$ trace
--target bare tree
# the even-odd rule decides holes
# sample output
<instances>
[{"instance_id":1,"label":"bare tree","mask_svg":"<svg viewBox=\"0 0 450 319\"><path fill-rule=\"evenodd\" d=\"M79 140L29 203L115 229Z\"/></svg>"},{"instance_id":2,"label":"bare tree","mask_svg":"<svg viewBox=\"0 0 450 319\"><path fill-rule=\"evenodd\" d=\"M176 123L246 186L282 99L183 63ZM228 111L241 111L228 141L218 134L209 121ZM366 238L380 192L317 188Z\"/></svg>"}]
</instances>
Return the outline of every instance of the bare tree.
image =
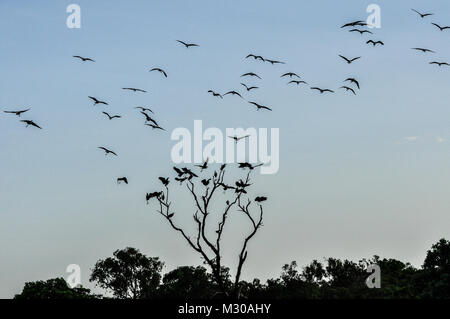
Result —
<instances>
[{"instance_id":1,"label":"bare tree","mask_svg":"<svg viewBox=\"0 0 450 319\"><path fill-rule=\"evenodd\" d=\"M174 230L179 232L192 249L199 253L209 267L221 293L239 299L240 291L240 280L242 269L248 255L247 245L261 227L263 219L263 209L261 202L265 201L267 197L255 197L258 209L256 214L251 212L252 202L247 194L247 189L251 186L250 177L255 167L248 163L240 163L239 168L248 169L245 180L240 179L232 185L226 184L224 180L226 164L222 165L218 171L214 171L210 179L203 179L188 168L174 168L178 175L175 180L185 185L193 199L196 212L192 215L195 226L195 235L190 236L184 228L176 224L173 219L175 214L171 209L171 203L169 199L169 179L160 177L160 181L164 184L164 191L148 193L146 197L147 202L152 198L156 199L160 206L157 212L163 216ZM239 251L236 273L231 289L227 285L223 273L224 266L222 262L221 249L222 236L231 210L239 211L250 221L251 231L243 237L242 245ZM212 214L211 204L216 199L216 195L221 188L225 194L233 193L231 200L227 200L223 209L219 211L217 229L214 236L207 235L207 230L214 225L208 217ZM198 165L202 171L207 168L207 161L202 165ZM197 186L204 188L203 192L197 191ZM201 181L201 187L196 181Z\"/></svg>"}]
</instances>

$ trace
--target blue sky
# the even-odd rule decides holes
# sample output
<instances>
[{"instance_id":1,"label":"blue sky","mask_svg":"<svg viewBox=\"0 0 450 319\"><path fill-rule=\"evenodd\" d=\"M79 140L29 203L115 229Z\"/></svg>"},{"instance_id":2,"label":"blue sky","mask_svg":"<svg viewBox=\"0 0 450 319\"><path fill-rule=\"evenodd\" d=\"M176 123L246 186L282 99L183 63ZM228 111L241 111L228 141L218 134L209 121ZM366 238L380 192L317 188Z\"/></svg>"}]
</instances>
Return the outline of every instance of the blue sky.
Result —
<instances>
[{"instance_id":1,"label":"blue sky","mask_svg":"<svg viewBox=\"0 0 450 319\"><path fill-rule=\"evenodd\" d=\"M264 279L278 275L282 264L296 259L300 264L327 256L356 259L376 254L421 264L426 250L441 237L448 237L450 225L448 192L450 188L449 69L427 65L430 60L450 61L450 32L439 32L429 22L450 25L450 4L446 1L326 1L135 1L21 1L3 0L0 4L1 51L0 106L2 110L32 107L24 118L31 118L43 127L42 131L24 127L15 116L2 113L0 117L0 263L0 297L10 297L19 292L25 281L64 276L67 265L75 263L81 265L84 284L89 287L89 270L97 259L111 255L115 249L134 246L150 256L160 256L166 263L166 271L178 265L200 264L200 260L143 200L143 194L158 187L157 177L172 173L170 132L177 127L193 128L193 120L202 119L204 127L280 128L280 171L275 175L255 176L255 193L268 194L264 227L252 243L243 278L258 277ZM261 87L245 97L274 108L272 113L257 112L237 98L214 99L205 92L210 88L220 92L240 88L241 74L251 71L261 74L263 80L247 80ZM349 33L339 27L346 22L367 17L366 8L371 3L380 4L382 25L372 36ZM337 94L321 95L304 87L289 87L279 75L288 71L298 72L309 84L338 90ZM142 125L142 118L133 108L141 104L151 106L156 118L169 133L152 131ZM66 7L72 3L80 4L82 17L82 29L68 29ZM362 85L356 97L337 89L348 76L356 76ZM273 66L243 59L249 52L284 61L287 65ZM234 236L247 228L236 215L226 241L231 248L236 243ZM93 107L87 95L97 96L110 102L109 108ZM119 152L119 158L106 158L96 147L102 145ZM199 43L201 47L185 50L176 43L176 39ZM123 115L123 119L109 122L101 115L101 110ZM434 11L435 16L422 20L411 11L413 7L421 11ZM352 65L344 64L338 54L363 57ZM417 46L433 48L437 54L427 55L409 50ZM125 85L146 89L148 94L135 94L121 90ZM130 185L120 188L113 181L124 174L130 178ZM158 65L168 72L168 80L147 70ZM81 63L71 57L77 54L94 58L96 63ZM234 248L224 252L228 264L234 265L236 258ZM385 42L385 47L369 47L364 42L371 38ZM177 200L179 207L186 207L187 197L181 194ZM179 217L179 223L187 222L193 211Z\"/></svg>"}]
</instances>

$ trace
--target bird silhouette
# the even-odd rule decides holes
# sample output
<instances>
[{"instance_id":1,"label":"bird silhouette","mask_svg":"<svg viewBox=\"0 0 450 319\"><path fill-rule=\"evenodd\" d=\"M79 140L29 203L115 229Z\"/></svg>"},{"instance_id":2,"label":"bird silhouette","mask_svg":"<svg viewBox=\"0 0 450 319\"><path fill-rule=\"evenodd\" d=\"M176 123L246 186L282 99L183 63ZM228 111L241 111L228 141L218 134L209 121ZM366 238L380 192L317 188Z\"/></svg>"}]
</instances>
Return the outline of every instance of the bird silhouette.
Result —
<instances>
[{"instance_id":1,"label":"bird silhouette","mask_svg":"<svg viewBox=\"0 0 450 319\"><path fill-rule=\"evenodd\" d=\"M361 26L365 26L366 24L365 22L361 20L358 20L356 21L344 24L344 25L340 27L343 28L348 27Z\"/></svg>"},{"instance_id":2,"label":"bird silhouette","mask_svg":"<svg viewBox=\"0 0 450 319\"><path fill-rule=\"evenodd\" d=\"M162 183L164 186L168 186L169 182L169 178L159 177L159 179Z\"/></svg>"},{"instance_id":3,"label":"bird silhouette","mask_svg":"<svg viewBox=\"0 0 450 319\"><path fill-rule=\"evenodd\" d=\"M358 32L362 35L365 33L373 34L371 31L367 30L351 29L353 30L349 30L349 32Z\"/></svg>"},{"instance_id":4,"label":"bird silhouette","mask_svg":"<svg viewBox=\"0 0 450 319\"><path fill-rule=\"evenodd\" d=\"M144 125L151 127L153 129L157 129L165 131L165 129L158 125L156 125L147 123Z\"/></svg>"},{"instance_id":5,"label":"bird silhouette","mask_svg":"<svg viewBox=\"0 0 450 319\"><path fill-rule=\"evenodd\" d=\"M412 50L422 51L424 53L430 52L431 53L435 53L435 51L429 49L423 48L412 48Z\"/></svg>"},{"instance_id":6,"label":"bird silhouette","mask_svg":"<svg viewBox=\"0 0 450 319\"><path fill-rule=\"evenodd\" d=\"M434 61L429 63L430 64L434 64L439 66L440 67L444 65L446 66L450 66L450 64L446 62L438 62Z\"/></svg>"},{"instance_id":7,"label":"bird silhouette","mask_svg":"<svg viewBox=\"0 0 450 319\"><path fill-rule=\"evenodd\" d=\"M31 120L22 120L20 121L26 123L26 127L31 126L41 129L42 129L41 127Z\"/></svg>"},{"instance_id":8,"label":"bird silhouette","mask_svg":"<svg viewBox=\"0 0 450 319\"><path fill-rule=\"evenodd\" d=\"M19 117L21 117L21 113L22 114L30 110L31 109L25 109L27 110L11 111L4 111L4 113L14 114Z\"/></svg>"},{"instance_id":9,"label":"bird silhouette","mask_svg":"<svg viewBox=\"0 0 450 319\"><path fill-rule=\"evenodd\" d=\"M252 57L256 60L260 60L264 62L265 60L262 56L251 54L250 54L246 56L246 59L250 57Z\"/></svg>"},{"instance_id":10,"label":"bird silhouette","mask_svg":"<svg viewBox=\"0 0 450 319\"><path fill-rule=\"evenodd\" d=\"M333 90L327 89L322 89L318 87L311 87L311 90L316 90L320 91L321 95L322 94L326 92L335 93Z\"/></svg>"},{"instance_id":11,"label":"bird silhouette","mask_svg":"<svg viewBox=\"0 0 450 319\"><path fill-rule=\"evenodd\" d=\"M355 61L361 58L362 57L356 57L352 59L349 59L344 56L340 55L338 56L345 60L348 64L350 64Z\"/></svg>"},{"instance_id":12,"label":"bird silhouette","mask_svg":"<svg viewBox=\"0 0 450 319\"><path fill-rule=\"evenodd\" d=\"M105 112L101 112L104 114L110 119L108 120L111 120L115 118L121 118L121 116L117 115L111 116L109 113Z\"/></svg>"},{"instance_id":13,"label":"bird silhouette","mask_svg":"<svg viewBox=\"0 0 450 319\"><path fill-rule=\"evenodd\" d=\"M344 89L347 91L351 91L355 96L356 94L356 92L351 88L347 86L342 86L339 88Z\"/></svg>"},{"instance_id":14,"label":"bird silhouette","mask_svg":"<svg viewBox=\"0 0 450 319\"><path fill-rule=\"evenodd\" d=\"M182 176L186 173L184 172L180 169L174 166L173 168L177 174L179 178L180 177Z\"/></svg>"},{"instance_id":15,"label":"bird silhouette","mask_svg":"<svg viewBox=\"0 0 450 319\"><path fill-rule=\"evenodd\" d=\"M103 150L104 152L105 150L105 156L108 156L106 155L111 154L116 156L118 155L114 152L104 147L98 147L98 148Z\"/></svg>"},{"instance_id":16,"label":"bird silhouette","mask_svg":"<svg viewBox=\"0 0 450 319\"><path fill-rule=\"evenodd\" d=\"M258 167L263 165L264 164L259 164L254 166L251 164L247 162L243 162L245 163L238 163L239 167L240 168L244 168L242 169L249 168L251 170L252 170Z\"/></svg>"},{"instance_id":17,"label":"bird silhouette","mask_svg":"<svg viewBox=\"0 0 450 319\"><path fill-rule=\"evenodd\" d=\"M141 111L141 115L142 114L145 116L146 120L146 122L151 122L155 125L158 126L158 123L147 114L145 112Z\"/></svg>"},{"instance_id":18,"label":"bird silhouette","mask_svg":"<svg viewBox=\"0 0 450 319\"><path fill-rule=\"evenodd\" d=\"M298 85L301 84L308 84L307 82L298 80L292 80L286 84L294 83Z\"/></svg>"},{"instance_id":19,"label":"bird silhouette","mask_svg":"<svg viewBox=\"0 0 450 319\"><path fill-rule=\"evenodd\" d=\"M93 62L95 62L93 59L84 57L77 55L76 55L72 57L77 58L83 61L84 62L88 61Z\"/></svg>"},{"instance_id":20,"label":"bird silhouette","mask_svg":"<svg viewBox=\"0 0 450 319\"><path fill-rule=\"evenodd\" d=\"M109 105L107 102L99 100L97 98L90 96L88 96L90 99L94 101L94 105L100 104Z\"/></svg>"},{"instance_id":21,"label":"bird silhouette","mask_svg":"<svg viewBox=\"0 0 450 319\"><path fill-rule=\"evenodd\" d=\"M262 78L256 74L252 72L247 72L249 73L242 74L241 77L244 77L248 76L252 77L256 77L260 79Z\"/></svg>"},{"instance_id":22,"label":"bird silhouette","mask_svg":"<svg viewBox=\"0 0 450 319\"><path fill-rule=\"evenodd\" d=\"M198 47L200 46L194 43L187 43L183 41L179 40L175 40L185 46L187 49L191 47Z\"/></svg>"},{"instance_id":23,"label":"bird silhouette","mask_svg":"<svg viewBox=\"0 0 450 319\"><path fill-rule=\"evenodd\" d=\"M207 158L205 162L201 165L194 165L197 167L201 168L201 171L203 171L203 170L208 168L208 164L209 158Z\"/></svg>"},{"instance_id":24,"label":"bird silhouette","mask_svg":"<svg viewBox=\"0 0 450 319\"><path fill-rule=\"evenodd\" d=\"M345 80L343 81L346 82L348 81L352 83L357 84L355 85L359 88L357 89L360 89L360 85L358 81L356 79L352 78L348 78Z\"/></svg>"},{"instance_id":25,"label":"bird silhouette","mask_svg":"<svg viewBox=\"0 0 450 319\"><path fill-rule=\"evenodd\" d=\"M135 107L135 109L139 109L144 112L147 111L152 112L150 113L154 113L152 110L144 107L138 106L139 107Z\"/></svg>"},{"instance_id":26,"label":"bird silhouette","mask_svg":"<svg viewBox=\"0 0 450 319\"><path fill-rule=\"evenodd\" d=\"M272 109L266 106L261 105L255 102L250 101L247 103L249 103L257 107L257 110L264 109L271 111L272 111Z\"/></svg>"},{"instance_id":27,"label":"bird silhouette","mask_svg":"<svg viewBox=\"0 0 450 319\"><path fill-rule=\"evenodd\" d=\"M434 15L433 13L427 13L423 14L418 11L414 9L410 9L413 11L417 13L422 18L429 16Z\"/></svg>"},{"instance_id":28,"label":"bird silhouette","mask_svg":"<svg viewBox=\"0 0 450 319\"><path fill-rule=\"evenodd\" d=\"M282 77L289 76L291 78L294 76L298 78L299 78L301 77L296 74L297 73L290 72L286 72L288 73L284 73L284 74L280 76Z\"/></svg>"},{"instance_id":29,"label":"bird silhouette","mask_svg":"<svg viewBox=\"0 0 450 319\"><path fill-rule=\"evenodd\" d=\"M221 97L219 98L223 99L223 96L220 94L212 90L208 90L208 93L210 93L215 97Z\"/></svg>"},{"instance_id":30,"label":"bird silhouette","mask_svg":"<svg viewBox=\"0 0 450 319\"><path fill-rule=\"evenodd\" d=\"M120 184L121 182L125 182L123 183L128 184L128 180L127 177L122 177L117 179L117 184Z\"/></svg>"},{"instance_id":31,"label":"bird silhouette","mask_svg":"<svg viewBox=\"0 0 450 319\"><path fill-rule=\"evenodd\" d=\"M146 193L146 197L147 205L149 200L156 197L156 198L160 198L158 197L162 196L163 192L153 192L151 193Z\"/></svg>"},{"instance_id":32,"label":"bird silhouette","mask_svg":"<svg viewBox=\"0 0 450 319\"><path fill-rule=\"evenodd\" d=\"M205 179L201 180L201 182L204 186L208 186L211 179Z\"/></svg>"},{"instance_id":33,"label":"bird silhouette","mask_svg":"<svg viewBox=\"0 0 450 319\"><path fill-rule=\"evenodd\" d=\"M376 41L370 40L365 43L367 44L373 44L371 45L376 46L378 44L382 45L383 47L384 45L385 44L381 41Z\"/></svg>"},{"instance_id":34,"label":"bird silhouette","mask_svg":"<svg viewBox=\"0 0 450 319\"><path fill-rule=\"evenodd\" d=\"M255 198L255 201L259 203L260 203L267 200L267 197L263 196L259 196Z\"/></svg>"},{"instance_id":35,"label":"bird silhouette","mask_svg":"<svg viewBox=\"0 0 450 319\"><path fill-rule=\"evenodd\" d=\"M230 138L234 139L234 140L236 143L243 139L244 139L250 136L251 135L247 135L239 137L235 136L227 136Z\"/></svg>"},{"instance_id":36,"label":"bird silhouette","mask_svg":"<svg viewBox=\"0 0 450 319\"><path fill-rule=\"evenodd\" d=\"M267 59L265 60L273 65L276 64L285 64L285 62L275 60L271 60Z\"/></svg>"},{"instance_id":37,"label":"bird silhouette","mask_svg":"<svg viewBox=\"0 0 450 319\"><path fill-rule=\"evenodd\" d=\"M148 72L156 71L160 72L162 74L167 78L168 77L166 72L160 68L156 68L158 67L152 69Z\"/></svg>"},{"instance_id":38,"label":"bird silhouette","mask_svg":"<svg viewBox=\"0 0 450 319\"><path fill-rule=\"evenodd\" d=\"M229 94L236 95L242 98L243 98L240 93L237 92L233 90L234 91L230 91L224 94L224 96Z\"/></svg>"},{"instance_id":39,"label":"bird silhouette","mask_svg":"<svg viewBox=\"0 0 450 319\"><path fill-rule=\"evenodd\" d=\"M141 89L135 88L128 87L124 88L121 89L125 90L129 90L134 92L138 92L147 93L147 91Z\"/></svg>"},{"instance_id":40,"label":"bird silhouette","mask_svg":"<svg viewBox=\"0 0 450 319\"><path fill-rule=\"evenodd\" d=\"M443 31L447 29L450 29L450 26L445 26L443 27L435 23L430 23L433 25L437 27L437 29L438 27L440 31Z\"/></svg>"},{"instance_id":41,"label":"bird silhouette","mask_svg":"<svg viewBox=\"0 0 450 319\"><path fill-rule=\"evenodd\" d=\"M260 87L252 86L250 87L243 83L240 84L245 87L247 91L251 91L253 89L257 89Z\"/></svg>"},{"instance_id":42,"label":"bird silhouette","mask_svg":"<svg viewBox=\"0 0 450 319\"><path fill-rule=\"evenodd\" d=\"M187 179L191 180L194 177L198 177L198 175L197 175L189 169L185 167L182 168L183 173L189 175L189 178Z\"/></svg>"},{"instance_id":43,"label":"bird silhouette","mask_svg":"<svg viewBox=\"0 0 450 319\"><path fill-rule=\"evenodd\" d=\"M243 179L241 179L235 183L236 186L240 188L245 188L251 186L251 184L246 183L241 180Z\"/></svg>"}]
</instances>

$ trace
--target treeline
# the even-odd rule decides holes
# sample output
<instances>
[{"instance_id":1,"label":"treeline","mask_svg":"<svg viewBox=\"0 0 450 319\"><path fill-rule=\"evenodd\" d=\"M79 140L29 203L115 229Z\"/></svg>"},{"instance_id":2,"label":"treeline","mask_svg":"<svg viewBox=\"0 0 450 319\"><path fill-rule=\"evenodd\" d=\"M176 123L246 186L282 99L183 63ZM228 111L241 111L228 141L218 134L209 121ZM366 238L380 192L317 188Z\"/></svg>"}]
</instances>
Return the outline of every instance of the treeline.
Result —
<instances>
[{"instance_id":1,"label":"treeline","mask_svg":"<svg viewBox=\"0 0 450 319\"><path fill-rule=\"evenodd\" d=\"M333 258L327 258L322 262L315 260L308 265L300 269L295 261L283 266L281 274L278 278L268 280L264 283L257 279L250 282L242 281L240 285L240 299L259 299L263 298L276 299L364 299L371 298L394 299L402 298L413 299L450 298L450 241L442 239L428 251L423 265L419 268L395 259L382 259L376 256L368 260L364 259L358 262ZM227 297L218 288L213 277L205 267L182 266L162 275L163 263L159 258L147 257L133 247L115 251L112 257L96 262L89 280L105 290L106 296L92 294L90 290L82 287L70 289L65 280L61 278L26 283L21 293L14 297L18 299L70 299L93 298L144 299L206 299ZM380 270L381 287L369 289L365 280L372 274L367 271L367 266L377 264ZM229 270L224 267L222 274L224 281L231 290L232 284Z\"/></svg>"}]
</instances>

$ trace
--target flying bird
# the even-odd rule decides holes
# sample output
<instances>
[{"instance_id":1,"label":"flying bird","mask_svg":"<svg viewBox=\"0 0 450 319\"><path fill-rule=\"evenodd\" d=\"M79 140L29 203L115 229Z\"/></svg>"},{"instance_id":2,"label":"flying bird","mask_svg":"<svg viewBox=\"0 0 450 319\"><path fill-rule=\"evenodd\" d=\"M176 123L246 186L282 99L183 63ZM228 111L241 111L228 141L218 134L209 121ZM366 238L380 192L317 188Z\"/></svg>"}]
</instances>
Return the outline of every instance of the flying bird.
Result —
<instances>
[{"instance_id":1,"label":"flying bird","mask_svg":"<svg viewBox=\"0 0 450 319\"><path fill-rule=\"evenodd\" d=\"M252 72L247 72L249 73L246 73L240 76L243 77L248 76L255 77L256 77L260 79L262 78L256 74Z\"/></svg>"},{"instance_id":2,"label":"flying bird","mask_svg":"<svg viewBox=\"0 0 450 319\"><path fill-rule=\"evenodd\" d=\"M234 139L235 142L237 143L237 142L250 136L251 135L246 135L244 136L239 137L235 136L227 136L230 138Z\"/></svg>"},{"instance_id":3,"label":"flying bird","mask_svg":"<svg viewBox=\"0 0 450 319\"><path fill-rule=\"evenodd\" d=\"M429 52L431 53L435 53L435 51L429 49L423 48L412 48L412 50L414 50L421 51L425 53Z\"/></svg>"},{"instance_id":4,"label":"flying bird","mask_svg":"<svg viewBox=\"0 0 450 319\"><path fill-rule=\"evenodd\" d=\"M343 86L339 88L341 88L347 90L345 91L350 91L355 95L356 95L355 91L351 88L347 86Z\"/></svg>"},{"instance_id":5,"label":"flying bird","mask_svg":"<svg viewBox=\"0 0 450 319\"><path fill-rule=\"evenodd\" d=\"M145 112L141 112L141 114L143 114L145 116L146 120L146 122L151 122L155 125L158 126L158 123L147 114Z\"/></svg>"},{"instance_id":6,"label":"flying bird","mask_svg":"<svg viewBox=\"0 0 450 319\"><path fill-rule=\"evenodd\" d=\"M316 90L320 91L321 95L322 94L325 92L336 93L332 90L328 89L322 89L318 87L311 87L312 90Z\"/></svg>"},{"instance_id":7,"label":"flying bird","mask_svg":"<svg viewBox=\"0 0 450 319\"><path fill-rule=\"evenodd\" d=\"M364 21L360 20L356 21L348 23L347 23L340 27L343 28L352 26L364 26L367 24Z\"/></svg>"},{"instance_id":8,"label":"flying bird","mask_svg":"<svg viewBox=\"0 0 450 319\"><path fill-rule=\"evenodd\" d=\"M187 49L191 47L198 47L200 46L194 43L187 43L183 41L179 40L175 40L185 46Z\"/></svg>"},{"instance_id":9,"label":"flying bird","mask_svg":"<svg viewBox=\"0 0 450 319\"><path fill-rule=\"evenodd\" d=\"M121 116L117 115L111 116L109 113L105 112L101 112L104 114L110 119L108 120L111 120L115 118L121 118Z\"/></svg>"},{"instance_id":10,"label":"flying bird","mask_svg":"<svg viewBox=\"0 0 450 319\"><path fill-rule=\"evenodd\" d=\"M245 87L247 91L251 91L253 89L257 89L260 87L252 86L250 87L243 83L240 84Z\"/></svg>"},{"instance_id":11,"label":"flying bird","mask_svg":"<svg viewBox=\"0 0 450 319\"><path fill-rule=\"evenodd\" d=\"M291 72L287 72L289 73L286 73L280 76L282 77L289 76L291 78L294 76L298 78L300 78L300 76L299 76L295 73Z\"/></svg>"},{"instance_id":12,"label":"flying bird","mask_svg":"<svg viewBox=\"0 0 450 319\"><path fill-rule=\"evenodd\" d=\"M348 81L352 83L357 84L355 85L359 88L357 89L360 89L360 85L358 81L356 79L352 78L348 78L345 80L343 81L346 82Z\"/></svg>"},{"instance_id":13,"label":"flying bird","mask_svg":"<svg viewBox=\"0 0 450 319\"><path fill-rule=\"evenodd\" d=\"M365 33L373 34L371 31L367 30L351 29L353 30L349 30L349 32L358 32L362 35Z\"/></svg>"},{"instance_id":14,"label":"flying bird","mask_svg":"<svg viewBox=\"0 0 450 319\"><path fill-rule=\"evenodd\" d=\"M375 47L378 43L379 44L383 46L384 46L384 43L381 41L376 41L370 40L365 43L367 44L371 44Z\"/></svg>"},{"instance_id":15,"label":"flying bird","mask_svg":"<svg viewBox=\"0 0 450 319\"><path fill-rule=\"evenodd\" d=\"M224 96L229 94L236 95L242 98L243 98L240 93L237 92L233 90L234 91L230 91L224 94Z\"/></svg>"},{"instance_id":16,"label":"flying bird","mask_svg":"<svg viewBox=\"0 0 450 319\"><path fill-rule=\"evenodd\" d=\"M223 99L223 96L220 94L212 90L208 90L208 93L210 93L215 97L221 97L219 98Z\"/></svg>"},{"instance_id":17,"label":"flying bird","mask_svg":"<svg viewBox=\"0 0 450 319\"><path fill-rule=\"evenodd\" d=\"M125 177L121 177L123 178L118 178L117 180L117 184L120 184L121 182L125 182L123 183L128 184L128 179Z\"/></svg>"},{"instance_id":18,"label":"flying bird","mask_svg":"<svg viewBox=\"0 0 450 319\"><path fill-rule=\"evenodd\" d=\"M205 162L201 165L194 165L197 167L201 168L201 171L203 171L203 170L208 168L208 164L209 158L207 158Z\"/></svg>"},{"instance_id":19,"label":"flying bird","mask_svg":"<svg viewBox=\"0 0 450 319\"><path fill-rule=\"evenodd\" d=\"M266 106L261 105L255 102L253 102L249 101L249 103L257 107L257 110L264 109L271 111L272 111L272 109Z\"/></svg>"},{"instance_id":20,"label":"flying bird","mask_svg":"<svg viewBox=\"0 0 450 319\"><path fill-rule=\"evenodd\" d=\"M84 62L88 61L93 62L95 62L93 59L84 57L77 55L72 57L77 58L83 61Z\"/></svg>"},{"instance_id":21,"label":"flying bird","mask_svg":"<svg viewBox=\"0 0 450 319\"><path fill-rule=\"evenodd\" d=\"M292 80L286 84L294 83L298 85L301 84L308 84L307 82L298 80Z\"/></svg>"},{"instance_id":22,"label":"flying bird","mask_svg":"<svg viewBox=\"0 0 450 319\"><path fill-rule=\"evenodd\" d=\"M158 125L155 125L146 123L145 125L146 125L152 128L153 129L159 129L164 131L166 130Z\"/></svg>"},{"instance_id":23,"label":"flying bird","mask_svg":"<svg viewBox=\"0 0 450 319\"><path fill-rule=\"evenodd\" d=\"M138 106L139 107L135 107L135 109L139 109L144 112L147 111L152 112L150 113L154 113L152 110L144 107Z\"/></svg>"},{"instance_id":24,"label":"flying bird","mask_svg":"<svg viewBox=\"0 0 450 319\"><path fill-rule=\"evenodd\" d=\"M32 121L30 120L22 120L20 121L26 123L26 127L31 126L33 126L37 128L42 129L41 127Z\"/></svg>"},{"instance_id":25,"label":"flying bird","mask_svg":"<svg viewBox=\"0 0 450 319\"><path fill-rule=\"evenodd\" d=\"M276 64L285 64L285 62L275 60L271 60L267 59L265 60L273 65Z\"/></svg>"},{"instance_id":26,"label":"flying bird","mask_svg":"<svg viewBox=\"0 0 450 319\"><path fill-rule=\"evenodd\" d=\"M349 59L344 56L340 55L338 56L345 60L348 64L350 64L355 61L361 58L362 57L356 57L352 59Z\"/></svg>"},{"instance_id":27,"label":"flying bird","mask_svg":"<svg viewBox=\"0 0 450 319\"><path fill-rule=\"evenodd\" d=\"M414 9L410 9L413 11L417 13L422 18L433 15L433 13L427 13L423 14L418 11Z\"/></svg>"},{"instance_id":28,"label":"flying bird","mask_svg":"<svg viewBox=\"0 0 450 319\"><path fill-rule=\"evenodd\" d=\"M264 62L265 60L262 56L251 54L250 54L246 56L246 59L250 57L252 57L256 60L260 60Z\"/></svg>"},{"instance_id":29,"label":"flying bird","mask_svg":"<svg viewBox=\"0 0 450 319\"><path fill-rule=\"evenodd\" d=\"M443 27L435 23L430 23L440 29L440 31L443 31L447 29L450 29L450 26L445 26Z\"/></svg>"},{"instance_id":30,"label":"flying bird","mask_svg":"<svg viewBox=\"0 0 450 319\"><path fill-rule=\"evenodd\" d=\"M88 96L90 99L94 101L94 105L100 104L109 105L107 102L99 100L97 98L90 96Z\"/></svg>"},{"instance_id":31,"label":"flying bird","mask_svg":"<svg viewBox=\"0 0 450 319\"><path fill-rule=\"evenodd\" d=\"M251 164L247 162L243 162L245 163L237 163L239 164L239 168L244 168L242 169L249 168L251 170L252 170L258 167L263 165L264 164L259 164L254 166Z\"/></svg>"},{"instance_id":32,"label":"flying bird","mask_svg":"<svg viewBox=\"0 0 450 319\"><path fill-rule=\"evenodd\" d=\"M106 155L111 154L116 156L118 155L114 152L104 147L98 147L98 148L103 150L104 152L105 150L105 156L108 156Z\"/></svg>"},{"instance_id":33,"label":"flying bird","mask_svg":"<svg viewBox=\"0 0 450 319\"><path fill-rule=\"evenodd\" d=\"M146 93L147 91L141 89L135 88L125 87L127 88L121 88L124 90L129 90L135 92L139 92Z\"/></svg>"},{"instance_id":34,"label":"flying bird","mask_svg":"<svg viewBox=\"0 0 450 319\"><path fill-rule=\"evenodd\" d=\"M4 113L14 114L19 117L21 117L21 113L22 114L30 110L31 109L25 109L27 110L13 111L4 111Z\"/></svg>"},{"instance_id":35,"label":"flying bird","mask_svg":"<svg viewBox=\"0 0 450 319\"><path fill-rule=\"evenodd\" d=\"M439 66L440 67L444 65L446 66L450 66L450 64L446 62L438 62L434 61L429 63L430 64L435 64Z\"/></svg>"},{"instance_id":36,"label":"flying bird","mask_svg":"<svg viewBox=\"0 0 450 319\"><path fill-rule=\"evenodd\" d=\"M162 183L164 186L168 186L169 182L169 178L159 177L159 179Z\"/></svg>"},{"instance_id":37,"label":"flying bird","mask_svg":"<svg viewBox=\"0 0 450 319\"><path fill-rule=\"evenodd\" d=\"M167 73L163 70L160 68L154 68L152 69L148 72L156 71L160 72L162 74L167 78Z\"/></svg>"}]
</instances>

